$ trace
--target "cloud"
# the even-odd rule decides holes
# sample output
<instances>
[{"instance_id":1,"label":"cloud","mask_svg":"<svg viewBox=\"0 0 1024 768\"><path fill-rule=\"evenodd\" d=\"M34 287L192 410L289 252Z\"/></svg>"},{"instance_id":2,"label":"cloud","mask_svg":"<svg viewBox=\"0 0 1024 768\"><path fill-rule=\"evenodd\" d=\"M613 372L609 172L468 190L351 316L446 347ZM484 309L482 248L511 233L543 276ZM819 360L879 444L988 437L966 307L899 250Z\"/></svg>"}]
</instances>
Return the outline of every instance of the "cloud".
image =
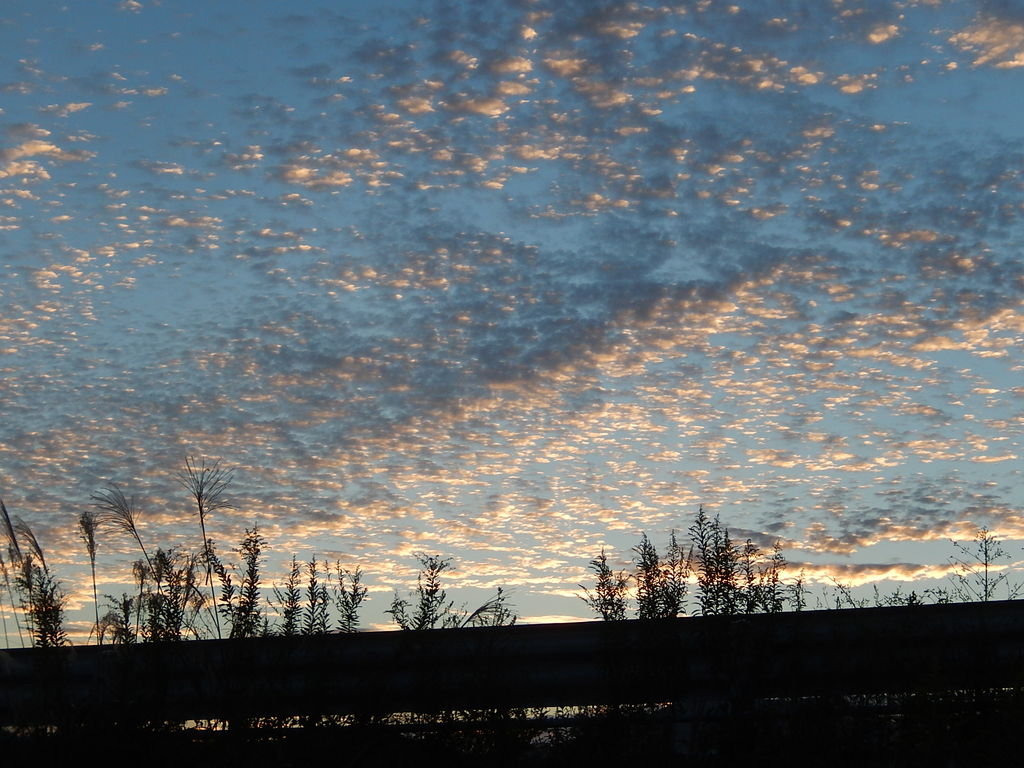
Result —
<instances>
[{"instance_id":1,"label":"cloud","mask_svg":"<svg viewBox=\"0 0 1024 768\"><path fill-rule=\"evenodd\" d=\"M875 27L870 31L867 37L870 42L874 44L878 44L889 41L899 35L900 31L900 27L895 24L883 24Z\"/></svg>"},{"instance_id":2,"label":"cloud","mask_svg":"<svg viewBox=\"0 0 1024 768\"><path fill-rule=\"evenodd\" d=\"M65 150L50 141L39 138L27 140L16 146L0 150L0 179L15 177L21 177L27 182L48 180L50 175L45 166L34 158L42 158L55 162L83 162L94 156L92 152L85 150Z\"/></svg>"},{"instance_id":3,"label":"cloud","mask_svg":"<svg viewBox=\"0 0 1024 768\"><path fill-rule=\"evenodd\" d=\"M845 94L854 94L878 87L875 82L877 75L873 73L866 73L862 74L842 74L833 79L832 84Z\"/></svg>"},{"instance_id":4,"label":"cloud","mask_svg":"<svg viewBox=\"0 0 1024 768\"><path fill-rule=\"evenodd\" d=\"M550 70L561 77L572 77L583 73L587 67L587 63L586 59L570 56L560 57L552 56L543 60L544 65Z\"/></svg>"},{"instance_id":5,"label":"cloud","mask_svg":"<svg viewBox=\"0 0 1024 768\"><path fill-rule=\"evenodd\" d=\"M526 73L532 71L533 65L529 59L521 56L513 56L496 61L491 66L492 71L502 74L511 74Z\"/></svg>"},{"instance_id":6,"label":"cloud","mask_svg":"<svg viewBox=\"0 0 1024 768\"><path fill-rule=\"evenodd\" d=\"M783 539L839 564L875 543L927 541L956 533L968 520L1020 527L1014 467L1024 441L1016 385L1024 287L1017 243L1022 198L1017 147L935 113L934 89L954 82L938 64L923 64L919 44L957 15L947 5L851 13L826 2L790 14L786 7L703 3L674 12L632 4L551 3L432 6L416 24L378 23L373 9L269 21L258 8L209 51L230 60L241 40L268 53L217 67L177 52L214 32L186 23L179 38L148 37L150 72L131 70L142 33L104 40L105 75L47 80L45 99L11 93L5 118L24 121L4 134L0 214L9 254L0 267L4 473L24 483L27 514L45 521L71 561L77 544L52 513L108 477L139 484L156 535L177 536L175 487L165 471L189 451L225 456L249 481L217 535L228 536L260 514L281 548L357 552L389 579L408 565L399 558L425 547L457 551L466 567L554 594L567 591L565 564L583 564L603 542L627 552L637 531L681 528L700 503L712 504L739 532ZM118 121L106 121L124 93L160 89L169 59L187 87L120 105ZM985 65L954 75L984 98L985 71L1014 56L1012 46ZM851 579L927 572L901 555L901 564L864 566ZM973 36L949 44L978 58L994 47ZM71 51L63 74L86 69ZM66 134L72 120L98 135Z\"/></svg>"},{"instance_id":7,"label":"cloud","mask_svg":"<svg viewBox=\"0 0 1024 768\"><path fill-rule=\"evenodd\" d=\"M476 96L463 93L452 95L443 105L450 111L493 117L498 117L507 112L509 108L505 101L498 97L488 96Z\"/></svg>"},{"instance_id":8,"label":"cloud","mask_svg":"<svg viewBox=\"0 0 1024 768\"><path fill-rule=\"evenodd\" d=\"M87 109L93 104L89 102L73 102L62 105L50 105L40 108L40 112L47 114L52 114L58 117L66 118L71 114Z\"/></svg>"},{"instance_id":9,"label":"cloud","mask_svg":"<svg viewBox=\"0 0 1024 768\"><path fill-rule=\"evenodd\" d=\"M186 169L181 165L173 162L153 161L143 161L140 165L152 173L159 175L182 175L186 173Z\"/></svg>"},{"instance_id":10,"label":"cloud","mask_svg":"<svg viewBox=\"0 0 1024 768\"><path fill-rule=\"evenodd\" d=\"M1024 21L1011 21L997 17L979 16L965 29L950 36L949 41L962 50L974 55L972 67L992 66L998 69L1010 69L1024 66Z\"/></svg>"},{"instance_id":11,"label":"cloud","mask_svg":"<svg viewBox=\"0 0 1024 768\"><path fill-rule=\"evenodd\" d=\"M408 96L402 98L397 101L398 106L410 114L417 115L433 112L434 108L429 97L421 96Z\"/></svg>"}]
</instances>

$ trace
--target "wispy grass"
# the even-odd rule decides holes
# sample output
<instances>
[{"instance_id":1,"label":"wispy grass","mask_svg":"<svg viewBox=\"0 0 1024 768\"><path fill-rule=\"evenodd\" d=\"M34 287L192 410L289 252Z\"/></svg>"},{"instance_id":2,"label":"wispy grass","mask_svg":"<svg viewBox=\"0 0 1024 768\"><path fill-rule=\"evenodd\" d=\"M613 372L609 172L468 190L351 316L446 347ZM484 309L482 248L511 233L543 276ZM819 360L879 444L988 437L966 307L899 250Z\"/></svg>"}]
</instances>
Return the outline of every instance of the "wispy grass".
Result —
<instances>
[{"instance_id":1,"label":"wispy grass","mask_svg":"<svg viewBox=\"0 0 1024 768\"><path fill-rule=\"evenodd\" d=\"M10 565L16 570L20 567L23 559L18 541L10 515L2 499L0 499L0 517L3 528L2 532L6 538ZM14 587L7 569L7 565L0 560L5 584L10 600L12 612L18 630L19 642L23 647L25 641L20 620L17 612L14 594Z\"/></svg>"},{"instance_id":2,"label":"wispy grass","mask_svg":"<svg viewBox=\"0 0 1024 768\"><path fill-rule=\"evenodd\" d=\"M97 516L95 510L87 509L80 513L78 520L80 535L86 547L90 562L92 586L94 601L95 623L91 634L95 634L99 643L100 641L99 630L100 624L96 574L96 560L97 546L96 542L97 524Z\"/></svg>"},{"instance_id":3,"label":"wispy grass","mask_svg":"<svg viewBox=\"0 0 1024 768\"><path fill-rule=\"evenodd\" d=\"M64 609L67 598L59 581L49 572L42 549L31 527L18 517L11 518L5 506L0 502L5 532L9 540L9 552L15 566L14 586L20 594L23 611L33 645L37 647L59 647L67 644L67 636L64 627ZM4 577L10 587L5 567Z\"/></svg>"},{"instance_id":4,"label":"wispy grass","mask_svg":"<svg viewBox=\"0 0 1024 768\"><path fill-rule=\"evenodd\" d=\"M138 524L139 513L135 503L135 496L128 498L117 485L113 484L92 494L91 498L98 512L96 519L97 523L114 527L128 533L137 543L148 565L152 569L152 561L139 533Z\"/></svg>"},{"instance_id":5,"label":"wispy grass","mask_svg":"<svg viewBox=\"0 0 1024 768\"><path fill-rule=\"evenodd\" d=\"M205 457L198 465L193 457L186 457L185 469L179 476L179 482L191 495L195 503L200 523L203 541L203 552L206 568L206 578L211 594L211 602L213 618L218 638L222 637L216 604L216 592L213 582L213 569L212 554L205 524L207 515L215 510L232 508L231 503L225 498L224 494L233 477L233 471L222 467L219 460L208 466Z\"/></svg>"}]
</instances>

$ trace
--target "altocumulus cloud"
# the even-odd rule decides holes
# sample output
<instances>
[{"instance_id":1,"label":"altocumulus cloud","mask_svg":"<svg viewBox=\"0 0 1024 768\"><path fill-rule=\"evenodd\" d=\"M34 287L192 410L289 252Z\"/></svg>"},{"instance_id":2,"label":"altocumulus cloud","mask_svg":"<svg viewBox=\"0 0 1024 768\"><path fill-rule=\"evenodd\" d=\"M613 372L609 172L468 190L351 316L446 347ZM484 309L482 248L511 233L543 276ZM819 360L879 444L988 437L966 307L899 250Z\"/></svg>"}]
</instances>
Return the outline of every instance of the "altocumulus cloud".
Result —
<instances>
[{"instance_id":1,"label":"altocumulus cloud","mask_svg":"<svg viewBox=\"0 0 1024 768\"><path fill-rule=\"evenodd\" d=\"M1016 536L1020 505L1022 292L1019 116L1004 97L1021 54L1020 17L1005 3L818 5L798 12L788 4L539 3L338 9L283 17L275 3L228 4L200 19L167 4L122 3L81 20L81 8L16 2L5 9L3 90L0 223L8 256L0 269L0 393L7 408L0 432L0 491L39 531L73 581L83 572L71 513L106 481L138 488L152 537L188 542L173 474L186 454L218 456L238 468L234 507L212 522L215 537L230 540L256 518L281 548L358 558L384 591L420 549L453 554L488 583L518 583L525 614L565 615L582 566L603 543L627 551L638 531L682 527L701 501L760 542L778 538L817 575L863 580L941 576L941 563L873 562L878 543L942 539L984 524ZM112 541L107 554L123 567L126 555Z\"/></svg>"}]
</instances>

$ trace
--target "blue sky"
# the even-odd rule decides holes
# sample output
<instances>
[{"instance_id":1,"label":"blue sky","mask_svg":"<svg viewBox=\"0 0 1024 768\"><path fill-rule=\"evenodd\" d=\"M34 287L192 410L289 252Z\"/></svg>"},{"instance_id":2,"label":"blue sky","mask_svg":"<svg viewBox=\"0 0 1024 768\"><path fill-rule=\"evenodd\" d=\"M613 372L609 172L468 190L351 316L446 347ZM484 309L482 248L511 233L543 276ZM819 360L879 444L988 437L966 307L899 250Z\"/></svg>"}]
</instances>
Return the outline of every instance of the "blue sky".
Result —
<instances>
[{"instance_id":1,"label":"blue sky","mask_svg":"<svg viewBox=\"0 0 1024 768\"><path fill-rule=\"evenodd\" d=\"M987 525L1008 540L1024 539L1020 471L1024 425L1022 215L1024 8L1019 2L615 2L329 3L118 1L77 4L8 0L0 21L0 496L32 526L78 606L87 606L87 560L73 524L92 492L113 482L139 498L144 536L158 545L196 546L198 531L175 477L189 454L234 466L233 508L210 522L223 547L256 521L270 540L272 574L293 554L362 564L373 588L367 622L380 623L391 592L413 578L416 551L455 557L454 587L482 591L506 584L525 620L584 617L586 608L573 594L601 545L624 558L642 530L661 540L705 505L743 538L774 542L817 583L939 578L948 570L949 543ZM100 539L102 592L130 580L131 544L110 531Z\"/></svg>"}]
</instances>

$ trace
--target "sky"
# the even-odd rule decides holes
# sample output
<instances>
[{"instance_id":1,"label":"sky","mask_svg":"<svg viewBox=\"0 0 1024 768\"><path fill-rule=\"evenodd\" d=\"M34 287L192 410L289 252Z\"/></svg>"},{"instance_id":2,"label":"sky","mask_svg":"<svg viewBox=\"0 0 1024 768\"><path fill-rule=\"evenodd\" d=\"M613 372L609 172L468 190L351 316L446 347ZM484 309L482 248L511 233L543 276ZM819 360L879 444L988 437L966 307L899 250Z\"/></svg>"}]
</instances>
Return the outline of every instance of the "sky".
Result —
<instances>
[{"instance_id":1,"label":"sky","mask_svg":"<svg viewBox=\"0 0 1024 768\"><path fill-rule=\"evenodd\" d=\"M578 587L602 546L622 566L643 530L657 543L689 526L701 503L739 539L782 548L812 584L884 584L946 577L951 545L986 525L1006 540L1010 561L1024 561L1024 378L1024 174L1024 3L1013 0L595 2L591 0L312 2L153 0L6 0L0 8L0 498L35 531L81 631L92 613L87 558L75 522L95 491L115 484L138 500L141 536L153 546L200 547L199 524L177 479L189 455L234 469L229 501L207 524L223 551L255 523L268 539L268 576L281 575L292 554L362 566L372 590L363 621L383 628L391 594L414 583L417 552L452 556L451 595L471 600L504 584L524 622L586 618ZM111 529L98 539L100 592L119 594L131 580L132 541Z\"/></svg>"}]
</instances>

